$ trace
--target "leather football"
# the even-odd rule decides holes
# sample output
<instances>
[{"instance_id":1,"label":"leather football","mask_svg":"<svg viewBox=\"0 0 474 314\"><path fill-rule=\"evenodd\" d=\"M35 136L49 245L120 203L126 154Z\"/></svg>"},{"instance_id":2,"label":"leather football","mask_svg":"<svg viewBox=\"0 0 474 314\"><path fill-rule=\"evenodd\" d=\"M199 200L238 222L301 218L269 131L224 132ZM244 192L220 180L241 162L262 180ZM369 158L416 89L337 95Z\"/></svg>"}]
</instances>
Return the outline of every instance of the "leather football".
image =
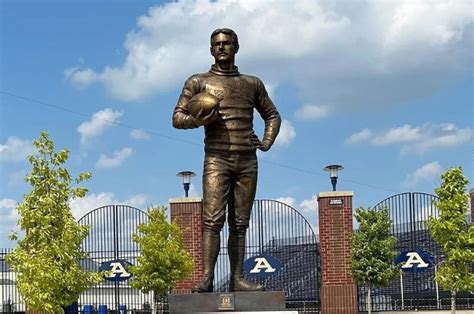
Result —
<instances>
[{"instance_id":1,"label":"leather football","mask_svg":"<svg viewBox=\"0 0 474 314\"><path fill-rule=\"evenodd\" d=\"M188 110L190 114L194 117L198 114L201 109L203 109L203 116L204 116L210 113L213 108L216 108L219 103L219 99L213 95L206 92L202 92L193 96L188 102Z\"/></svg>"}]
</instances>

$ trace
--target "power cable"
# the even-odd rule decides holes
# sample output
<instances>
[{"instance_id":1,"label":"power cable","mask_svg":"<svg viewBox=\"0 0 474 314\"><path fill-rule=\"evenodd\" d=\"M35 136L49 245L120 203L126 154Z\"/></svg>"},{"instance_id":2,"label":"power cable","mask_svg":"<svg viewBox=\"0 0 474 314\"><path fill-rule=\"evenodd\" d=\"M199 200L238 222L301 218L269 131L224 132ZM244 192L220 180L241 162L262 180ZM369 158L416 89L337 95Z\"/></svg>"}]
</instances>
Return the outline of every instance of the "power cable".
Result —
<instances>
[{"instance_id":1,"label":"power cable","mask_svg":"<svg viewBox=\"0 0 474 314\"><path fill-rule=\"evenodd\" d=\"M150 134L165 138L171 140L182 142L193 145L198 146L204 146L200 143L198 143L191 141L185 140L153 131L135 127L130 125L101 118L88 114L76 111L70 109L55 105L40 101L30 98L3 91L0 91L0 94L4 94L13 97L25 100L31 102L59 110L67 112L81 116L93 119L100 120L105 122L132 130L136 130L143 131Z\"/></svg>"},{"instance_id":2,"label":"power cable","mask_svg":"<svg viewBox=\"0 0 474 314\"><path fill-rule=\"evenodd\" d=\"M266 160L262 160L263 162L277 166L283 168L285 168L296 171L315 175L327 177L328 175L327 173L319 172L311 170L303 169L283 164L271 161ZM340 178L339 176L338 181L343 181L352 183L358 185L372 188L391 192L400 193L400 190L386 188L370 184L364 183L350 179L346 178Z\"/></svg>"},{"instance_id":3,"label":"power cable","mask_svg":"<svg viewBox=\"0 0 474 314\"><path fill-rule=\"evenodd\" d=\"M58 110L93 119L101 120L105 122L132 130L138 130L149 134L158 136L169 140L176 141L196 146L203 147L203 143L198 143L164 134L158 132L137 127L118 122L96 117L92 115L76 111L56 105L37 100L31 98L0 90L0 93L5 95L38 104ZM326 173L309 170L267 160L260 158L261 161L265 163L299 172L321 176L327 176ZM361 186L392 192L399 193L400 191L398 190L387 188L361 182L346 178L338 178L338 180L352 183Z\"/></svg>"}]
</instances>

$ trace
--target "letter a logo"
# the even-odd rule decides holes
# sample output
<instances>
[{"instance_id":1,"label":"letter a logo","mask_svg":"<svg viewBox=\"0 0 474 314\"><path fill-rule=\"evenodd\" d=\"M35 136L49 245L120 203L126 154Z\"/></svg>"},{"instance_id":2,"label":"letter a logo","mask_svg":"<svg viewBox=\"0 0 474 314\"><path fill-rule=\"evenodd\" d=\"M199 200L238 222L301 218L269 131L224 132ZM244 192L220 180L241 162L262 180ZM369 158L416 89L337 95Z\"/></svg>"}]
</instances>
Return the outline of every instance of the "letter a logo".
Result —
<instances>
[{"instance_id":1,"label":"letter a logo","mask_svg":"<svg viewBox=\"0 0 474 314\"><path fill-rule=\"evenodd\" d=\"M417 264L417 268L425 268L429 267L429 264L425 262L417 252L409 252L405 254L409 257L405 264L400 267L403 268L412 268L416 265L413 264Z\"/></svg>"},{"instance_id":2,"label":"letter a logo","mask_svg":"<svg viewBox=\"0 0 474 314\"><path fill-rule=\"evenodd\" d=\"M118 262L113 262L111 264L110 263L112 275L107 277L111 278L112 277L116 277L117 274L120 274L119 278L120 277L128 277L132 276L127 272L122 264Z\"/></svg>"},{"instance_id":3,"label":"letter a logo","mask_svg":"<svg viewBox=\"0 0 474 314\"><path fill-rule=\"evenodd\" d=\"M256 265L254 267L250 272L251 273L260 273L262 269L264 269L266 273L275 272L276 270L276 269L272 267L268 261L263 257L259 257L255 258Z\"/></svg>"},{"instance_id":4,"label":"letter a logo","mask_svg":"<svg viewBox=\"0 0 474 314\"><path fill-rule=\"evenodd\" d=\"M104 277L106 280L116 282L126 281L132 277L132 274L127 271L128 266L133 265L125 260L121 260L117 259L118 260L108 261L102 262L99 271L101 272L105 272Z\"/></svg>"}]
</instances>

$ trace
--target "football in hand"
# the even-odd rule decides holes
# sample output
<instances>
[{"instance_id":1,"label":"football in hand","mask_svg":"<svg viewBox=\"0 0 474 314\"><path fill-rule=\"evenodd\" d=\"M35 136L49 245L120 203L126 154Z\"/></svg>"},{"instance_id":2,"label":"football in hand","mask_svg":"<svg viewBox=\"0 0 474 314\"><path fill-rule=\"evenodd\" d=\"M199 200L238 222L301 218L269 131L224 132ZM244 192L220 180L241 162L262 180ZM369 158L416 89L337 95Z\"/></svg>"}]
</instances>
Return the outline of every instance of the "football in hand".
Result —
<instances>
[{"instance_id":1,"label":"football in hand","mask_svg":"<svg viewBox=\"0 0 474 314\"><path fill-rule=\"evenodd\" d=\"M205 92L203 92L193 96L188 102L188 110L190 114L194 117L198 114L201 109L203 109L202 117L208 114L212 111L212 109L216 108L219 103L219 99L213 95Z\"/></svg>"}]
</instances>

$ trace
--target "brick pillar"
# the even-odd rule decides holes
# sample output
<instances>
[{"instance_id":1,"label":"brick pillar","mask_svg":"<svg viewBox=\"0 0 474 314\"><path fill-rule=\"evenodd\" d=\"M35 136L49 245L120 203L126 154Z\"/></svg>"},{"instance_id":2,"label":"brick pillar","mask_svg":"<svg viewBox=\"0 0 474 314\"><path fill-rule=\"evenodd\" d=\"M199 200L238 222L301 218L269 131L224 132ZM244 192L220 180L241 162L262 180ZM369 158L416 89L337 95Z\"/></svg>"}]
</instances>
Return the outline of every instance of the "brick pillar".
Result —
<instances>
[{"instance_id":1,"label":"brick pillar","mask_svg":"<svg viewBox=\"0 0 474 314\"><path fill-rule=\"evenodd\" d=\"M470 198L470 206L471 220L471 224L474 224L474 188L473 188L469 190Z\"/></svg>"},{"instance_id":2,"label":"brick pillar","mask_svg":"<svg viewBox=\"0 0 474 314\"><path fill-rule=\"evenodd\" d=\"M353 222L352 203L353 191L335 191L333 192L322 192L318 194L320 246L322 275L321 290L321 309L323 314L355 314L358 312L357 296L357 288L349 272L349 262L351 249L350 244L350 237L353 231Z\"/></svg>"},{"instance_id":3,"label":"brick pillar","mask_svg":"<svg viewBox=\"0 0 474 314\"><path fill-rule=\"evenodd\" d=\"M177 223L183 231L183 236L184 246L187 251L190 252L194 260L194 272L188 279L178 282L172 293L182 294L187 293L191 293L191 288L195 286L202 278L203 274L201 252L202 228L202 202L201 198L176 198L170 200L170 211L171 219L177 222Z\"/></svg>"}]
</instances>

